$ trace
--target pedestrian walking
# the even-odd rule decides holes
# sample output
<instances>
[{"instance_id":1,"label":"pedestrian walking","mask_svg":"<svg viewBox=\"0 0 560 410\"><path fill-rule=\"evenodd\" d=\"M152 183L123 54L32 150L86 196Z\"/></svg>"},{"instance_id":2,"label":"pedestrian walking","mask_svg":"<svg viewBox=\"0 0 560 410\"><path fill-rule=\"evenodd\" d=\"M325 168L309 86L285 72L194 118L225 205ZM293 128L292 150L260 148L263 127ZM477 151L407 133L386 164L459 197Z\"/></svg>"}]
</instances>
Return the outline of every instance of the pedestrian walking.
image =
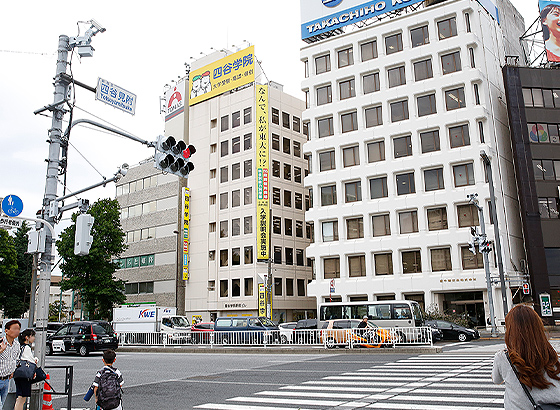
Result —
<instances>
[{"instance_id":1,"label":"pedestrian walking","mask_svg":"<svg viewBox=\"0 0 560 410\"><path fill-rule=\"evenodd\" d=\"M361 329L366 328L367 326L368 318L367 314L365 317L364 315L362 321L358 324L358 328Z\"/></svg>"},{"instance_id":2,"label":"pedestrian walking","mask_svg":"<svg viewBox=\"0 0 560 410\"><path fill-rule=\"evenodd\" d=\"M95 399L97 404L97 410L122 410L122 393L123 377L121 373L114 365L116 358L116 353L112 350L106 350L103 354L103 359L104 367L98 371L93 382Z\"/></svg>"},{"instance_id":3,"label":"pedestrian walking","mask_svg":"<svg viewBox=\"0 0 560 410\"><path fill-rule=\"evenodd\" d=\"M528 410L536 408L532 403L533 400L537 405L546 404L560 404L560 365L557 353L547 339L542 320L532 308L522 305L518 305L511 310L505 318L506 326L505 343L507 349L497 352L494 358L492 374L494 384L505 384L505 392L504 407L508 410Z\"/></svg>"},{"instance_id":4,"label":"pedestrian walking","mask_svg":"<svg viewBox=\"0 0 560 410\"><path fill-rule=\"evenodd\" d=\"M21 323L16 320L12 320L5 323L5 337L0 340L0 409L2 409L7 397L9 389L9 382L12 377L15 370L20 353L20 345L18 339L21 328Z\"/></svg>"},{"instance_id":5,"label":"pedestrian walking","mask_svg":"<svg viewBox=\"0 0 560 410\"><path fill-rule=\"evenodd\" d=\"M35 340L36 332L32 329L27 329L19 334L20 354L19 359L21 367L23 361L29 362L37 365L38 361L38 358L34 357L31 346ZM31 387L34 380L29 379L14 377L16 388L16 401L14 410L23 410L28 397L31 397Z\"/></svg>"}]
</instances>

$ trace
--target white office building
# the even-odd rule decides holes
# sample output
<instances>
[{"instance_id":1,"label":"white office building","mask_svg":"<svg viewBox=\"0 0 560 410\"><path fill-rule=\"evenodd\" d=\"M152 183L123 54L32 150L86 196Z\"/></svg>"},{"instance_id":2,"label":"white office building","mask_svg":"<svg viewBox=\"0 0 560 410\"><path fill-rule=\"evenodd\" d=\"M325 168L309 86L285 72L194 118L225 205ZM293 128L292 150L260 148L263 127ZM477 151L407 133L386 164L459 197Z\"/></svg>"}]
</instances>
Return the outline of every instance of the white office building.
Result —
<instances>
[{"instance_id":1,"label":"white office building","mask_svg":"<svg viewBox=\"0 0 560 410\"><path fill-rule=\"evenodd\" d=\"M313 204L305 216L314 228L314 241L307 250L307 257L313 259L316 278L308 287L308 294L316 297L318 302L333 301L418 300L426 309L435 304L439 309L466 313L481 326L489 316L487 289L482 255L469 252L470 227L479 225L477 210L468 203L467 194L476 193L485 213L486 230L490 241L494 242L493 223L499 224L504 268L507 277L516 277L524 254L501 68L507 55L521 55L519 38L524 31L524 20L508 1L498 2L499 24L476 0L449 0L430 6L417 4L411 8L370 20L363 27L351 26L302 47L301 56L307 71L301 87L307 96L307 108L302 117L309 123L309 139L303 150L310 157L309 176L305 178L305 186L313 190ZM497 211L497 221L489 219L489 187L480 153L483 149L491 159ZM499 322L504 317L499 284L493 287L495 311ZM490 256L491 276L499 277L494 246Z\"/></svg>"}]
</instances>

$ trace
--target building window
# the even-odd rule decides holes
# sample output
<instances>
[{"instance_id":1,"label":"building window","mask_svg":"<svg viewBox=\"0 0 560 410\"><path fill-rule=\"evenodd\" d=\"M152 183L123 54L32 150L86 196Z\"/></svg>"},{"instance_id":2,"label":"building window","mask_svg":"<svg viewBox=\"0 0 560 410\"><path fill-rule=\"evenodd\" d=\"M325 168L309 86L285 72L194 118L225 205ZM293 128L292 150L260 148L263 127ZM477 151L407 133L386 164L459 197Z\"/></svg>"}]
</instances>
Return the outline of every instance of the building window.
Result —
<instances>
[{"instance_id":1,"label":"building window","mask_svg":"<svg viewBox=\"0 0 560 410\"><path fill-rule=\"evenodd\" d=\"M328 151L319 153L319 159L320 171L326 171L330 170L335 169L335 150L330 150L332 151Z\"/></svg>"},{"instance_id":2,"label":"building window","mask_svg":"<svg viewBox=\"0 0 560 410\"><path fill-rule=\"evenodd\" d=\"M292 119L292 130L299 133L301 128L300 127L301 123L299 118L295 116L293 116Z\"/></svg>"},{"instance_id":3,"label":"building window","mask_svg":"<svg viewBox=\"0 0 560 410\"><path fill-rule=\"evenodd\" d=\"M220 280L220 297L228 297L228 280L226 279L224 280ZM220 265L223 266L227 266L227 264L225 265ZM227 249L225 252L227 253ZM227 263L227 258L226 261Z\"/></svg>"},{"instance_id":4,"label":"building window","mask_svg":"<svg viewBox=\"0 0 560 410\"><path fill-rule=\"evenodd\" d=\"M220 194L220 208L221 210L229 208L228 207L228 193L226 192Z\"/></svg>"},{"instance_id":5,"label":"building window","mask_svg":"<svg viewBox=\"0 0 560 410\"><path fill-rule=\"evenodd\" d=\"M376 142L372 142L367 144L368 156L368 162L371 163L375 162L384 161L385 159L385 152L384 141L378 141Z\"/></svg>"},{"instance_id":6,"label":"building window","mask_svg":"<svg viewBox=\"0 0 560 410\"><path fill-rule=\"evenodd\" d=\"M475 104L478 105L480 105L480 97L478 84L474 83L473 86L475 100Z\"/></svg>"},{"instance_id":7,"label":"building window","mask_svg":"<svg viewBox=\"0 0 560 410\"><path fill-rule=\"evenodd\" d=\"M236 190L232 191L232 207L236 207L240 206L240 190Z\"/></svg>"},{"instance_id":8,"label":"building window","mask_svg":"<svg viewBox=\"0 0 560 410\"><path fill-rule=\"evenodd\" d=\"M464 164L453 166L454 180L455 186L458 187L473 185L475 184L474 178L473 163Z\"/></svg>"},{"instance_id":9,"label":"building window","mask_svg":"<svg viewBox=\"0 0 560 410\"><path fill-rule=\"evenodd\" d=\"M252 232L252 216L248 216L244 217L244 234L251 234Z\"/></svg>"},{"instance_id":10,"label":"building window","mask_svg":"<svg viewBox=\"0 0 560 410\"><path fill-rule=\"evenodd\" d=\"M333 102L332 101L332 89L331 85L327 85L327 86L320 87L316 89L317 99L317 104L318 106Z\"/></svg>"},{"instance_id":11,"label":"building window","mask_svg":"<svg viewBox=\"0 0 560 410\"><path fill-rule=\"evenodd\" d=\"M447 216L446 207L441 207L427 210L428 228L429 231L441 230L448 229Z\"/></svg>"},{"instance_id":12,"label":"building window","mask_svg":"<svg viewBox=\"0 0 560 410\"><path fill-rule=\"evenodd\" d=\"M236 266L240 265L241 260L240 259L240 248L233 248L232 251L232 266ZM239 296L239 283L237 283L237 287L238 287L237 291L237 295L233 294L232 296ZM232 285L232 290L234 289Z\"/></svg>"},{"instance_id":13,"label":"building window","mask_svg":"<svg viewBox=\"0 0 560 410\"><path fill-rule=\"evenodd\" d=\"M364 238L363 220L362 216L357 218L349 218L346 220L347 234L347 239L355 239Z\"/></svg>"},{"instance_id":14,"label":"building window","mask_svg":"<svg viewBox=\"0 0 560 410\"><path fill-rule=\"evenodd\" d=\"M220 221L220 238L224 238L228 237L228 222L227 220L225 221Z\"/></svg>"},{"instance_id":15,"label":"building window","mask_svg":"<svg viewBox=\"0 0 560 410\"><path fill-rule=\"evenodd\" d=\"M445 95L446 107L447 111L466 107L464 89L465 88L461 87L459 88L445 91Z\"/></svg>"},{"instance_id":16,"label":"building window","mask_svg":"<svg viewBox=\"0 0 560 410\"><path fill-rule=\"evenodd\" d=\"M275 177L280 178L280 162L278 161L273 160L272 163L272 176Z\"/></svg>"},{"instance_id":17,"label":"building window","mask_svg":"<svg viewBox=\"0 0 560 410\"><path fill-rule=\"evenodd\" d=\"M404 212L400 212L399 215L400 234L406 234L418 232L418 224L417 211L408 211Z\"/></svg>"},{"instance_id":18,"label":"building window","mask_svg":"<svg viewBox=\"0 0 560 410\"><path fill-rule=\"evenodd\" d=\"M431 265L432 272L445 271L452 271L450 248L442 248L440 249L430 249Z\"/></svg>"},{"instance_id":19,"label":"building window","mask_svg":"<svg viewBox=\"0 0 560 410\"><path fill-rule=\"evenodd\" d=\"M556 198L552 198L540 197L538 199L539 211L541 219L559 219L559 200Z\"/></svg>"},{"instance_id":20,"label":"building window","mask_svg":"<svg viewBox=\"0 0 560 410\"><path fill-rule=\"evenodd\" d=\"M294 296L294 279L290 278L286 278L286 296Z\"/></svg>"},{"instance_id":21,"label":"building window","mask_svg":"<svg viewBox=\"0 0 560 410\"><path fill-rule=\"evenodd\" d=\"M287 207L291 207L292 205L291 200L292 196L291 195L291 191L287 190L284 190L284 206Z\"/></svg>"},{"instance_id":22,"label":"building window","mask_svg":"<svg viewBox=\"0 0 560 410\"><path fill-rule=\"evenodd\" d=\"M415 81L419 81L431 78L433 77L433 73L431 59L427 59L419 61L413 63L414 73L415 77Z\"/></svg>"},{"instance_id":23,"label":"building window","mask_svg":"<svg viewBox=\"0 0 560 410\"><path fill-rule=\"evenodd\" d=\"M417 97L417 101L418 115L420 117L437 113L436 106L436 101L435 94L426 95Z\"/></svg>"},{"instance_id":24,"label":"building window","mask_svg":"<svg viewBox=\"0 0 560 410\"><path fill-rule=\"evenodd\" d=\"M281 192L280 188L278 188L274 187L272 190L272 196L273 204L276 205L281 205Z\"/></svg>"},{"instance_id":25,"label":"building window","mask_svg":"<svg viewBox=\"0 0 560 410\"><path fill-rule=\"evenodd\" d=\"M406 84L405 72L405 68L404 66L400 66L398 67L392 68L388 70L388 80L389 88L392 88L397 86Z\"/></svg>"},{"instance_id":26,"label":"building window","mask_svg":"<svg viewBox=\"0 0 560 410\"><path fill-rule=\"evenodd\" d=\"M247 124L251 122L252 120L252 108L250 107L248 107L244 109L244 124Z\"/></svg>"},{"instance_id":27,"label":"building window","mask_svg":"<svg viewBox=\"0 0 560 410\"><path fill-rule=\"evenodd\" d=\"M470 33L471 31L470 17L469 13L465 13L465 18L466 32Z\"/></svg>"},{"instance_id":28,"label":"building window","mask_svg":"<svg viewBox=\"0 0 560 410\"><path fill-rule=\"evenodd\" d=\"M479 226L479 215L478 217L479 212L475 205L469 204L464 205L458 205L457 208L459 227L464 227Z\"/></svg>"},{"instance_id":29,"label":"building window","mask_svg":"<svg viewBox=\"0 0 560 410\"><path fill-rule=\"evenodd\" d=\"M343 114L341 116L342 129L342 133L345 133L357 130L358 129L357 116L357 112L354 111L354 112Z\"/></svg>"},{"instance_id":30,"label":"building window","mask_svg":"<svg viewBox=\"0 0 560 410\"><path fill-rule=\"evenodd\" d=\"M292 226L293 228L292 220L288 218L285 218L284 221L284 234L287 236L292 236Z\"/></svg>"},{"instance_id":31,"label":"building window","mask_svg":"<svg viewBox=\"0 0 560 410\"><path fill-rule=\"evenodd\" d=\"M351 147L343 148L343 161L344 167L349 167L359 165L360 161L359 160L359 147L357 146L353 146L355 147Z\"/></svg>"},{"instance_id":32,"label":"building window","mask_svg":"<svg viewBox=\"0 0 560 410\"><path fill-rule=\"evenodd\" d=\"M400 195L415 193L414 173L413 172L409 173L401 174L396 175L397 190L397 194Z\"/></svg>"},{"instance_id":33,"label":"building window","mask_svg":"<svg viewBox=\"0 0 560 410\"><path fill-rule=\"evenodd\" d=\"M440 146L439 131L434 129L433 131L429 131L420 133L421 145L422 153L434 152L440 150Z\"/></svg>"},{"instance_id":34,"label":"building window","mask_svg":"<svg viewBox=\"0 0 560 410\"><path fill-rule=\"evenodd\" d=\"M440 40L452 37L457 35L456 17L453 17L448 19L437 22L438 31L438 35Z\"/></svg>"},{"instance_id":35,"label":"building window","mask_svg":"<svg viewBox=\"0 0 560 410\"><path fill-rule=\"evenodd\" d=\"M351 182L345 183L345 202L348 203L360 201L362 200L361 191L361 181L354 181L356 182Z\"/></svg>"},{"instance_id":36,"label":"building window","mask_svg":"<svg viewBox=\"0 0 560 410\"><path fill-rule=\"evenodd\" d=\"M244 281L244 295L247 296L253 296L253 288L254 290L253 282L253 278L245 278ZM252 247L248 247L251 249L251 262L252 260ZM246 250L248 249L246 248L245 248Z\"/></svg>"},{"instance_id":37,"label":"building window","mask_svg":"<svg viewBox=\"0 0 560 410\"><path fill-rule=\"evenodd\" d=\"M325 221L327 222L322 222L322 241L325 242L338 241L339 237L338 236L338 221Z\"/></svg>"},{"instance_id":38,"label":"building window","mask_svg":"<svg viewBox=\"0 0 560 410\"><path fill-rule=\"evenodd\" d=\"M209 250L209 261L215 261L215 258L216 254L215 250L211 250L210 252Z\"/></svg>"},{"instance_id":39,"label":"building window","mask_svg":"<svg viewBox=\"0 0 560 410\"><path fill-rule=\"evenodd\" d=\"M374 255L375 269L375 275L393 275L392 253L383 253Z\"/></svg>"},{"instance_id":40,"label":"building window","mask_svg":"<svg viewBox=\"0 0 560 410\"><path fill-rule=\"evenodd\" d=\"M427 192L442 189L444 189L443 168L438 168L436 169L424 170L425 191Z\"/></svg>"},{"instance_id":41,"label":"building window","mask_svg":"<svg viewBox=\"0 0 560 410\"><path fill-rule=\"evenodd\" d=\"M412 144L410 135L405 137L393 138L394 154L394 158L399 158L413 155L412 154Z\"/></svg>"},{"instance_id":42,"label":"building window","mask_svg":"<svg viewBox=\"0 0 560 410\"><path fill-rule=\"evenodd\" d=\"M274 296L282 296L282 278L278 277L275 277L274 280Z\"/></svg>"},{"instance_id":43,"label":"building window","mask_svg":"<svg viewBox=\"0 0 560 410\"><path fill-rule=\"evenodd\" d=\"M338 51L338 68L346 67L347 66L352 65L354 64L353 55L353 49L354 48L351 47Z\"/></svg>"},{"instance_id":44,"label":"building window","mask_svg":"<svg viewBox=\"0 0 560 410\"><path fill-rule=\"evenodd\" d=\"M390 219L388 213L383 215L376 215L372 216L372 231L373 237L387 236L391 234L390 225Z\"/></svg>"},{"instance_id":45,"label":"building window","mask_svg":"<svg viewBox=\"0 0 560 410\"><path fill-rule=\"evenodd\" d=\"M250 150L252 147L252 134L250 133L244 135L244 150Z\"/></svg>"},{"instance_id":46,"label":"building window","mask_svg":"<svg viewBox=\"0 0 560 410\"><path fill-rule=\"evenodd\" d=\"M252 187L246 187L248 188L244 188L244 205L248 205L252 203Z\"/></svg>"},{"instance_id":47,"label":"building window","mask_svg":"<svg viewBox=\"0 0 560 410\"><path fill-rule=\"evenodd\" d=\"M240 126L240 111L237 111L232 113L232 128L235 128Z\"/></svg>"},{"instance_id":48,"label":"building window","mask_svg":"<svg viewBox=\"0 0 560 410\"><path fill-rule=\"evenodd\" d=\"M324 279L340 278L340 261L339 257L334 257L330 258L325 258L323 259L324 271Z\"/></svg>"},{"instance_id":49,"label":"building window","mask_svg":"<svg viewBox=\"0 0 560 410\"><path fill-rule=\"evenodd\" d=\"M232 154L241 152L240 151L240 137L234 137L232 140Z\"/></svg>"},{"instance_id":50,"label":"building window","mask_svg":"<svg viewBox=\"0 0 560 410\"><path fill-rule=\"evenodd\" d=\"M443 75L455 72L461 71L461 67L460 52L456 50L456 52L451 53L441 56L442 68Z\"/></svg>"},{"instance_id":51,"label":"building window","mask_svg":"<svg viewBox=\"0 0 560 410\"><path fill-rule=\"evenodd\" d=\"M229 143L226 139L226 141L222 141L220 145L221 147L221 157L227 156L228 155L228 151Z\"/></svg>"},{"instance_id":52,"label":"building window","mask_svg":"<svg viewBox=\"0 0 560 410\"><path fill-rule=\"evenodd\" d=\"M283 137L283 151L284 153L289 155L290 153L290 146L291 142L289 138Z\"/></svg>"},{"instance_id":53,"label":"building window","mask_svg":"<svg viewBox=\"0 0 560 410\"><path fill-rule=\"evenodd\" d=\"M291 165L289 164L284 163L284 179L290 181L291 179Z\"/></svg>"},{"instance_id":54,"label":"building window","mask_svg":"<svg viewBox=\"0 0 560 410\"><path fill-rule=\"evenodd\" d=\"M363 62L366 61L373 59L378 57L377 46L376 40L374 40L362 44L360 45L361 53L361 58Z\"/></svg>"},{"instance_id":55,"label":"building window","mask_svg":"<svg viewBox=\"0 0 560 410\"><path fill-rule=\"evenodd\" d=\"M240 179L240 163L235 163L233 164L232 165L232 181Z\"/></svg>"},{"instance_id":56,"label":"building window","mask_svg":"<svg viewBox=\"0 0 560 410\"><path fill-rule=\"evenodd\" d=\"M408 100L401 100L403 101L398 101L390 104L391 114L391 122L395 122L409 119L408 104Z\"/></svg>"},{"instance_id":57,"label":"building window","mask_svg":"<svg viewBox=\"0 0 560 410\"><path fill-rule=\"evenodd\" d=\"M297 167L294 166L294 182L299 183L303 182L302 181L302 175L301 168Z\"/></svg>"},{"instance_id":58,"label":"building window","mask_svg":"<svg viewBox=\"0 0 560 410\"><path fill-rule=\"evenodd\" d=\"M227 249L225 250L220 250L220 267L223 267L228 266L228 251ZM226 282L226 296L227 294L227 279Z\"/></svg>"},{"instance_id":59,"label":"building window","mask_svg":"<svg viewBox=\"0 0 560 410\"><path fill-rule=\"evenodd\" d=\"M470 47L469 46L469 50L470 62L471 68L475 68L475 59L474 48Z\"/></svg>"},{"instance_id":60,"label":"building window","mask_svg":"<svg viewBox=\"0 0 560 410\"><path fill-rule=\"evenodd\" d=\"M361 277L366 276L365 255L358 255L356 256L348 256L349 277Z\"/></svg>"},{"instance_id":61,"label":"building window","mask_svg":"<svg viewBox=\"0 0 560 410\"><path fill-rule=\"evenodd\" d=\"M284 128L290 129L290 114L285 112L282 112L282 123Z\"/></svg>"},{"instance_id":62,"label":"building window","mask_svg":"<svg viewBox=\"0 0 560 410\"><path fill-rule=\"evenodd\" d=\"M296 265L299 266L304 266L304 250L302 249L296 249Z\"/></svg>"},{"instance_id":63,"label":"building window","mask_svg":"<svg viewBox=\"0 0 560 410\"><path fill-rule=\"evenodd\" d=\"M378 107L373 107L365 109L366 124L366 128L382 125L383 124L382 115L382 107L380 106L376 106Z\"/></svg>"},{"instance_id":64,"label":"building window","mask_svg":"<svg viewBox=\"0 0 560 410\"><path fill-rule=\"evenodd\" d=\"M281 264L282 262L282 247L276 247L275 245L274 250L274 263L277 264Z\"/></svg>"},{"instance_id":65,"label":"building window","mask_svg":"<svg viewBox=\"0 0 560 410\"><path fill-rule=\"evenodd\" d=\"M297 279L297 292L298 296L305 296L305 279Z\"/></svg>"},{"instance_id":66,"label":"building window","mask_svg":"<svg viewBox=\"0 0 560 410\"><path fill-rule=\"evenodd\" d=\"M480 269L484 268L483 257L482 253L479 252L477 244L476 246L475 244L476 254L473 254L470 250L469 246L461 246L461 252L462 266L463 270L472 269Z\"/></svg>"},{"instance_id":67,"label":"building window","mask_svg":"<svg viewBox=\"0 0 560 410\"><path fill-rule=\"evenodd\" d=\"M348 98L355 97L355 81L353 78L348 80L339 82L339 86L340 98L341 100L348 99Z\"/></svg>"},{"instance_id":68,"label":"building window","mask_svg":"<svg viewBox=\"0 0 560 410\"><path fill-rule=\"evenodd\" d=\"M380 89L380 84L379 73L371 73L373 74L364 75L363 78L363 93L366 94L381 90Z\"/></svg>"},{"instance_id":69,"label":"building window","mask_svg":"<svg viewBox=\"0 0 560 410\"><path fill-rule=\"evenodd\" d=\"M387 177L381 177L379 178L374 178L370 179L370 199L376 199L386 197L388 197L387 182Z\"/></svg>"},{"instance_id":70,"label":"building window","mask_svg":"<svg viewBox=\"0 0 560 410\"><path fill-rule=\"evenodd\" d=\"M295 223L295 225L296 237L303 238L303 221L296 220Z\"/></svg>"},{"instance_id":71,"label":"building window","mask_svg":"<svg viewBox=\"0 0 560 410\"><path fill-rule=\"evenodd\" d=\"M554 162L551 160L542 160L532 160L535 180L541 181L542 180L556 180L555 175Z\"/></svg>"},{"instance_id":72,"label":"building window","mask_svg":"<svg viewBox=\"0 0 560 410\"><path fill-rule=\"evenodd\" d=\"M280 234L281 236L281 217L277 217L275 215L272 219L273 229L273 233L276 234Z\"/></svg>"},{"instance_id":73,"label":"building window","mask_svg":"<svg viewBox=\"0 0 560 410\"><path fill-rule=\"evenodd\" d=\"M294 141L293 142L293 155L296 157L300 158L301 156L301 146L300 142Z\"/></svg>"},{"instance_id":74,"label":"building window","mask_svg":"<svg viewBox=\"0 0 560 410\"><path fill-rule=\"evenodd\" d=\"M403 272L404 274L411 273L418 273L422 272L421 265L421 260L420 251L402 251L402 260Z\"/></svg>"},{"instance_id":75,"label":"building window","mask_svg":"<svg viewBox=\"0 0 560 410\"><path fill-rule=\"evenodd\" d=\"M229 129L229 116L227 115L221 117L221 132L225 131Z\"/></svg>"},{"instance_id":76,"label":"building window","mask_svg":"<svg viewBox=\"0 0 560 410\"><path fill-rule=\"evenodd\" d=\"M402 35L403 34L399 33L387 37L385 38L386 50L386 54L389 55L403 50Z\"/></svg>"},{"instance_id":77,"label":"building window","mask_svg":"<svg viewBox=\"0 0 560 410\"><path fill-rule=\"evenodd\" d=\"M280 136L276 134L272 133L272 149L278 151L280 150Z\"/></svg>"},{"instance_id":78,"label":"building window","mask_svg":"<svg viewBox=\"0 0 560 410\"><path fill-rule=\"evenodd\" d=\"M310 239L311 243L314 243L314 223L312 222L306 222L306 238L309 239Z\"/></svg>"},{"instance_id":79,"label":"building window","mask_svg":"<svg viewBox=\"0 0 560 410\"><path fill-rule=\"evenodd\" d=\"M334 135L333 118L334 117L329 117L327 118L319 119L318 122L318 134L319 138L321 138Z\"/></svg>"},{"instance_id":80,"label":"building window","mask_svg":"<svg viewBox=\"0 0 560 410\"><path fill-rule=\"evenodd\" d=\"M209 205L215 205L216 203L216 195L214 194L215 195L210 195L209 198Z\"/></svg>"},{"instance_id":81,"label":"building window","mask_svg":"<svg viewBox=\"0 0 560 410\"><path fill-rule=\"evenodd\" d=\"M458 126L454 127L450 127L449 130L450 144L451 148L455 148L470 145L470 140L469 133L468 124Z\"/></svg>"},{"instance_id":82,"label":"building window","mask_svg":"<svg viewBox=\"0 0 560 410\"><path fill-rule=\"evenodd\" d=\"M288 265L293 265L293 248L290 248L286 247L285 250L285 264Z\"/></svg>"},{"instance_id":83,"label":"building window","mask_svg":"<svg viewBox=\"0 0 560 410\"><path fill-rule=\"evenodd\" d=\"M327 55L316 57L315 60L316 74L320 74L331 70L330 57L329 53Z\"/></svg>"},{"instance_id":84,"label":"building window","mask_svg":"<svg viewBox=\"0 0 560 410\"><path fill-rule=\"evenodd\" d=\"M250 159L244 161L244 177L248 177L252 176L252 160Z\"/></svg>"},{"instance_id":85,"label":"building window","mask_svg":"<svg viewBox=\"0 0 560 410\"><path fill-rule=\"evenodd\" d=\"M273 107L271 109L271 113L272 123L278 125L279 125L279 110Z\"/></svg>"},{"instance_id":86,"label":"building window","mask_svg":"<svg viewBox=\"0 0 560 410\"><path fill-rule=\"evenodd\" d=\"M429 41L428 26L426 25L411 30L411 43L413 48L418 47L422 45L429 44Z\"/></svg>"},{"instance_id":87,"label":"building window","mask_svg":"<svg viewBox=\"0 0 560 410\"><path fill-rule=\"evenodd\" d=\"M310 140L309 135L309 121L303 121L303 133L307 138L307 140ZM308 92L305 94L308 95ZM306 107L309 108L309 106Z\"/></svg>"}]
</instances>

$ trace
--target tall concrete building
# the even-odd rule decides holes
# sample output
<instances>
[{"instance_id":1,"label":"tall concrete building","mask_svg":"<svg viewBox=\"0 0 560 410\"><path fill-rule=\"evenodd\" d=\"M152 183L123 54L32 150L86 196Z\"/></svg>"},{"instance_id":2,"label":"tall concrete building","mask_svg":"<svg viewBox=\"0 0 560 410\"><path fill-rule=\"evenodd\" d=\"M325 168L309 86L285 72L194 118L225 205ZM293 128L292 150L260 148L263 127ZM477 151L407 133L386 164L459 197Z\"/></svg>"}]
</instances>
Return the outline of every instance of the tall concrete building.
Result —
<instances>
[{"instance_id":1,"label":"tall concrete building","mask_svg":"<svg viewBox=\"0 0 560 410\"><path fill-rule=\"evenodd\" d=\"M302 24L302 36L309 44L302 47L300 56L307 73L301 87L307 96L307 109L302 116L309 124L309 141L303 146L311 165L305 184L314 193L313 206L306 214L306 220L314 224L315 238L306 255L314 260L316 279L308 287L309 295L316 296L318 302L405 299L417 300L427 309L432 305L444 310L467 314L479 325L484 325L489 317L487 286L482 255L470 253L471 227L479 225L478 211L468 202L467 195L476 193L485 213L486 233L493 244L490 259L491 275L497 279L498 273L493 224L498 223L502 247L502 257L506 278L518 278L520 262L525 259L501 67L507 55L521 55L519 38L524 31L524 20L508 1L499 1L496 9L487 9L474 0L452 0L440 2L407 2L408 7L382 15L374 3L354 1L358 5L347 11L349 4L334 2L313 5L305 0L302 4L302 16L309 16L310 23ZM481 151L485 151L491 160L497 215L490 219L489 207L490 193ZM495 315L500 323L504 318L499 285L493 287ZM339 28L341 22L351 22L369 16L373 19ZM512 295L508 288L509 304ZM312 15L324 13L327 17Z\"/></svg>"}]
</instances>

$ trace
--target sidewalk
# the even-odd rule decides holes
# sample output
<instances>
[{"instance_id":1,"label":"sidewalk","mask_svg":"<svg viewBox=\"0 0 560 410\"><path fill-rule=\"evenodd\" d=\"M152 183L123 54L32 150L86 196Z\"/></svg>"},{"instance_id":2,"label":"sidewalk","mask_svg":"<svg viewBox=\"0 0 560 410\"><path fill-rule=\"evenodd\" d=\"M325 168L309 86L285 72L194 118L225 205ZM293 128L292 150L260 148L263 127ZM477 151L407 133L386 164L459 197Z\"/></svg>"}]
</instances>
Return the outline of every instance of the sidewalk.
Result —
<instances>
[{"instance_id":1,"label":"sidewalk","mask_svg":"<svg viewBox=\"0 0 560 410\"><path fill-rule=\"evenodd\" d=\"M505 335L504 333L498 333L498 337L492 337L491 335L491 331L486 329L481 329L483 330L479 330L480 338L483 340L491 340L504 339ZM547 330L548 335L550 340L560 340L560 329L556 328L552 330Z\"/></svg>"}]
</instances>

